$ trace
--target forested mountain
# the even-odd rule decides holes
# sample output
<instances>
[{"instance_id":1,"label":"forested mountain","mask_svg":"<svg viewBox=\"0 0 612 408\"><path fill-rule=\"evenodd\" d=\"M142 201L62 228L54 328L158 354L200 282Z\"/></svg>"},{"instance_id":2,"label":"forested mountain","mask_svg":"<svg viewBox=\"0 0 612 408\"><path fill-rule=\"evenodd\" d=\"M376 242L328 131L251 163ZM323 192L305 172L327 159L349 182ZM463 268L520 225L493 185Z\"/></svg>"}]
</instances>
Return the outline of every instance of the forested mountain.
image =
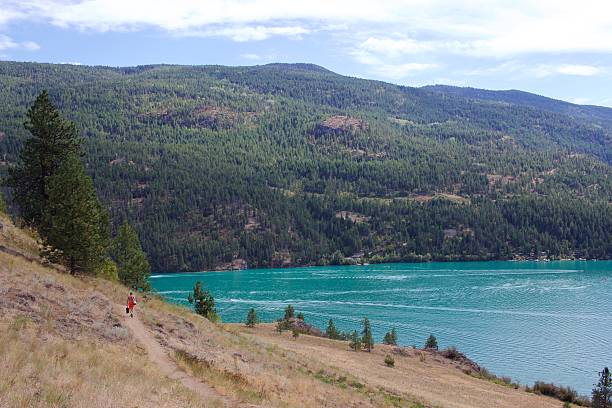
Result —
<instances>
[{"instance_id":1,"label":"forested mountain","mask_svg":"<svg viewBox=\"0 0 612 408\"><path fill-rule=\"evenodd\" d=\"M461 92L448 88L412 88L342 76L311 64L275 64L251 67L193 66L147 66L119 68L0 62L0 169L4 174L15 158L27 133L23 127L24 113L40 91L45 88L64 115L76 122L85 139L85 160L101 200L108 206L115 227L127 218L137 230L155 271L201 270L223 267L301 265L339 261L351 256L373 261L476 259L505 259L520 256L612 258L612 135L611 108L577 107L579 114L558 107L565 103L532 96L511 97L486 91Z\"/></svg>"}]
</instances>

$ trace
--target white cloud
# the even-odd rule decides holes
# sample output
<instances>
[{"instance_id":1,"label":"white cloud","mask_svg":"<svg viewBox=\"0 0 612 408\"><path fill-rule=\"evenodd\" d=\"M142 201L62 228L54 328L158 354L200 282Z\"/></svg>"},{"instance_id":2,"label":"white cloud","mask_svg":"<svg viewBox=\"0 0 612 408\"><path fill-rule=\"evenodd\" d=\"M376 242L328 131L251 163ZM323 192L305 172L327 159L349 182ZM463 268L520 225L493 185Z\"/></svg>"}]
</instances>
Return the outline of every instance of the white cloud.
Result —
<instances>
[{"instance_id":1,"label":"white cloud","mask_svg":"<svg viewBox=\"0 0 612 408\"><path fill-rule=\"evenodd\" d=\"M382 64L375 67L373 71L386 78L397 80L402 79L411 75L424 71L433 69L439 66L436 64L422 63L417 63L411 62L413 63L389 64Z\"/></svg>"},{"instance_id":2,"label":"white cloud","mask_svg":"<svg viewBox=\"0 0 612 408\"><path fill-rule=\"evenodd\" d=\"M364 0L322 0L300 1L254 0L176 0L172 1L138 0L1 0L0 4L4 4L14 14L18 13L29 18L40 18L62 27L75 27L102 31L152 26L171 31L199 29L206 26L219 24L238 25L272 23L283 21L309 20L337 24L341 24L348 21L365 21L386 20L391 17L389 7L379 8Z\"/></svg>"},{"instance_id":3,"label":"white cloud","mask_svg":"<svg viewBox=\"0 0 612 408\"><path fill-rule=\"evenodd\" d=\"M580 76L592 76L600 74L604 72L603 69L595 66L587 65L580 65L566 64L558 67L558 72L562 74Z\"/></svg>"},{"instance_id":4,"label":"white cloud","mask_svg":"<svg viewBox=\"0 0 612 408\"><path fill-rule=\"evenodd\" d=\"M437 47L431 42L419 42L409 38L402 38L374 37L370 37L360 44L360 48L365 51L381 54L392 57L397 57L406 54L412 54L421 53L434 50Z\"/></svg>"},{"instance_id":5,"label":"white cloud","mask_svg":"<svg viewBox=\"0 0 612 408\"><path fill-rule=\"evenodd\" d=\"M399 80L421 72L437 68L438 64L426 62L405 61L403 58L385 58L375 53L362 49L356 49L349 53L360 63L368 66L370 72L386 79ZM379 53L385 54L385 51Z\"/></svg>"},{"instance_id":6,"label":"white cloud","mask_svg":"<svg viewBox=\"0 0 612 408\"><path fill-rule=\"evenodd\" d=\"M296 26L260 26L240 26L220 27L197 31L192 31L180 32L179 35L190 36L213 37L226 37L238 42L255 41L259 41L267 39L273 36L281 36L290 37L298 39L311 31L307 28Z\"/></svg>"},{"instance_id":7,"label":"white cloud","mask_svg":"<svg viewBox=\"0 0 612 408\"><path fill-rule=\"evenodd\" d=\"M246 53L240 54L240 57L244 60L261 63L269 62L278 61L279 57L278 55L272 52L268 52L270 53L259 54L261 53Z\"/></svg>"},{"instance_id":8,"label":"white cloud","mask_svg":"<svg viewBox=\"0 0 612 408\"><path fill-rule=\"evenodd\" d=\"M4 35L0 35L0 50L3 50L17 47L17 43L13 41L10 37Z\"/></svg>"},{"instance_id":9,"label":"white cloud","mask_svg":"<svg viewBox=\"0 0 612 408\"><path fill-rule=\"evenodd\" d=\"M5 2L0 1L0 26L1 26L12 20L15 20L24 17L22 13L18 11L17 7L11 5L7 3L6 5L2 4Z\"/></svg>"},{"instance_id":10,"label":"white cloud","mask_svg":"<svg viewBox=\"0 0 612 408\"><path fill-rule=\"evenodd\" d=\"M252 53L244 53L239 56L243 59L254 61L258 61L264 58L261 55Z\"/></svg>"},{"instance_id":11,"label":"white cloud","mask_svg":"<svg viewBox=\"0 0 612 408\"><path fill-rule=\"evenodd\" d=\"M542 78L554 75L559 75L582 76L588 77L602 74L607 71L603 68L591 65L571 64L563 64L559 65L549 64L540 64L533 67L526 67L525 70L538 78Z\"/></svg>"},{"instance_id":12,"label":"white cloud","mask_svg":"<svg viewBox=\"0 0 612 408\"><path fill-rule=\"evenodd\" d=\"M445 52L473 56L507 57L529 53L594 52L612 52L612 2L605 0L583 0L579 2L566 0L468 0L461 2L454 0L313 0L305 1L265 0L124 0L0 0L0 24L23 19L47 22L58 26L100 31L117 30L137 30L147 26L174 32L206 32L217 26L219 34L240 41L264 39L274 35L296 36L292 30L282 30L283 27L301 27L308 31L297 34L306 34L317 29L347 31L352 35L367 31L373 33L362 39L364 47L393 55L410 53ZM385 36L389 31L398 34Z\"/></svg>"},{"instance_id":13,"label":"white cloud","mask_svg":"<svg viewBox=\"0 0 612 408\"><path fill-rule=\"evenodd\" d=\"M14 41L13 39L5 35L0 34L0 50L17 49L22 49L30 51L34 51L40 49L40 46L34 42L31 41L19 42Z\"/></svg>"},{"instance_id":14,"label":"white cloud","mask_svg":"<svg viewBox=\"0 0 612 408\"><path fill-rule=\"evenodd\" d=\"M572 103L582 105L589 103L593 101L589 98L585 97L572 97L574 98L569 98L568 101Z\"/></svg>"},{"instance_id":15,"label":"white cloud","mask_svg":"<svg viewBox=\"0 0 612 408\"><path fill-rule=\"evenodd\" d=\"M530 64L514 60L510 60L502 63L459 72L460 74L468 76L506 76L511 75L515 78L522 78L526 77L537 78L543 78L558 75L580 76L587 77L605 74L609 69L600 66L581 64L552 63L542 64Z\"/></svg>"}]
</instances>

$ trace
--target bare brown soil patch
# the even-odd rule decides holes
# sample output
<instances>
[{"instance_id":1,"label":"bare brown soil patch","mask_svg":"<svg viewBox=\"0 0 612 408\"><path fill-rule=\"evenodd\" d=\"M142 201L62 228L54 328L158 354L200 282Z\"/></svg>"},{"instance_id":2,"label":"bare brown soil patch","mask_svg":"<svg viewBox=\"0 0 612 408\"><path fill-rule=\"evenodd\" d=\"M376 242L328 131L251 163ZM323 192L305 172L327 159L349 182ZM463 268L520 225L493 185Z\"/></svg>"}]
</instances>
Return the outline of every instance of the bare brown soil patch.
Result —
<instances>
[{"instance_id":1,"label":"bare brown soil patch","mask_svg":"<svg viewBox=\"0 0 612 408\"><path fill-rule=\"evenodd\" d=\"M338 115L336 116L332 116L327 118L317 125L315 129L315 135L333 134L340 132L349 132L354 133L359 131L368 130L368 124L364 121L358 118L352 117L350 116Z\"/></svg>"}]
</instances>

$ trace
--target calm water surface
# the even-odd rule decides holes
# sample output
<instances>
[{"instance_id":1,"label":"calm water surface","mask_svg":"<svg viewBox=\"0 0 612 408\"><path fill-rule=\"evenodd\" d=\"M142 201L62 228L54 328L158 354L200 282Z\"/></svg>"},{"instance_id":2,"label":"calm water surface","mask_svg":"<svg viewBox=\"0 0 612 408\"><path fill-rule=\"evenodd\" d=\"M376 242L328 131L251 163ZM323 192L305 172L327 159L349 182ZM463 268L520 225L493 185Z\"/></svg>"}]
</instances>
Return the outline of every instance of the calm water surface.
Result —
<instances>
[{"instance_id":1,"label":"calm water surface","mask_svg":"<svg viewBox=\"0 0 612 408\"><path fill-rule=\"evenodd\" d=\"M573 386L581 393L589 394L597 375L604 365L612 366L612 261L561 261L557 262L480 262L412 264L384 264L361 266L322 267L246 270L238 272L208 272L154 275L150 281L157 291L171 301L184 303L195 282L199 279L212 292L223 320L229 322L244 321L248 308L255 307L261 320L271 321L280 317L285 306L290 303L312 323L323 329L331 317L339 329L349 331L360 328L360 320L367 315L371 321L376 341L380 342L385 332L394 326L398 331L400 344L422 346L430 332L437 337L441 347L453 345L483 366L500 375L508 375L524 384L542 380Z\"/></svg>"}]
</instances>

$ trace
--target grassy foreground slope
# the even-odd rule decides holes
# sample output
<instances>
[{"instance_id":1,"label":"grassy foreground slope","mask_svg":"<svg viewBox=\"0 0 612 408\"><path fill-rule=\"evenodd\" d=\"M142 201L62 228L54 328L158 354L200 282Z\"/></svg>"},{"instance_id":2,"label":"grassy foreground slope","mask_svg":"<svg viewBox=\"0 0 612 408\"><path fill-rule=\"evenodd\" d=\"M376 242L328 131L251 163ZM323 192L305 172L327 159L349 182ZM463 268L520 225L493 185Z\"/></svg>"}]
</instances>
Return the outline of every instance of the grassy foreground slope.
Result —
<instances>
[{"instance_id":1,"label":"grassy foreground slope","mask_svg":"<svg viewBox=\"0 0 612 408\"><path fill-rule=\"evenodd\" d=\"M289 334L277 335L269 324L251 330L239 325L215 325L187 310L152 298L138 303L136 319L130 320L120 313L127 288L103 280L69 276L60 270L39 264L35 243L30 234L14 227L6 217L0 216L0 395L0 407L127 407L144 406L167 407L419 407L561 407L561 402L476 378L463 372L466 367L435 355L417 351L408 351L403 355L395 355L396 368L387 368L383 362L384 354L393 352L389 346L377 345L372 353L349 351L346 343L303 335L294 340ZM170 379L158 359L133 331L136 322L145 328L147 341L153 341L174 368ZM202 384L209 392L198 392L197 384Z\"/></svg>"},{"instance_id":2,"label":"grassy foreground slope","mask_svg":"<svg viewBox=\"0 0 612 408\"><path fill-rule=\"evenodd\" d=\"M129 341L129 333L113 311L114 303L122 301L124 288L99 280L81 280L49 267L42 266L37 261L37 247L29 234L14 227L6 217L0 215L0 246L0 355L0 407L76 407L143 406L198 407L203 406L195 395L162 375L157 367L147 359L138 345Z\"/></svg>"},{"instance_id":3,"label":"grassy foreground slope","mask_svg":"<svg viewBox=\"0 0 612 408\"><path fill-rule=\"evenodd\" d=\"M394 261L506 259L515 257L612 258L612 170L612 108L582 108L536 97L415 88L342 76L310 64L286 64L246 67L160 65L120 68L0 62L0 176L12 165L27 134L22 125L25 110L45 87L63 114L76 123L84 136L88 172L92 175L101 201L109 208L115 226L126 218L137 230L154 271L206 270L216 268L325 264L353 256L369 262Z\"/></svg>"}]
</instances>

